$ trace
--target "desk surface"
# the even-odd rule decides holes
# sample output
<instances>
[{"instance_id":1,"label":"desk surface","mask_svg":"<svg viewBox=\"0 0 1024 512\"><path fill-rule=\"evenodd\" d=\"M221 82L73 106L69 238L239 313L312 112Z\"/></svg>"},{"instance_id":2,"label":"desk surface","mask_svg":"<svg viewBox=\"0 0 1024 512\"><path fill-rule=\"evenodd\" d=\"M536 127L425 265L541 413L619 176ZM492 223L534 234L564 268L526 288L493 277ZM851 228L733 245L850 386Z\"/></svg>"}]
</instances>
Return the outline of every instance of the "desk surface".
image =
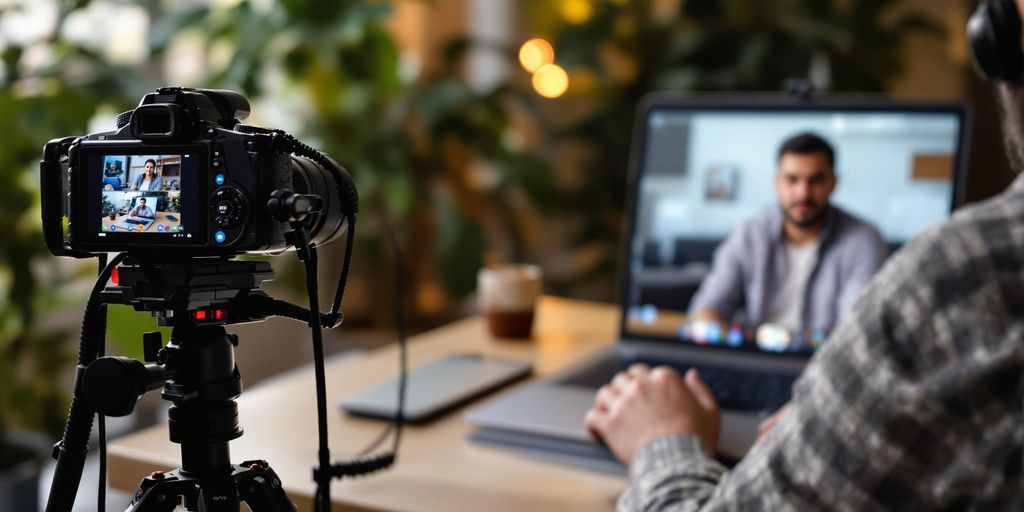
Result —
<instances>
[{"instance_id":1,"label":"desk surface","mask_svg":"<svg viewBox=\"0 0 1024 512\"><path fill-rule=\"evenodd\" d=\"M512 451L471 443L465 437L474 429L460 418L463 408L424 426L406 426L396 466L384 472L354 480L335 481L331 490L336 509L407 510L571 511L611 509L626 480L618 477L543 462ZM534 375L548 375L608 345L615 337L619 319L615 306L550 297L540 299L532 340L500 340L489 337L482 317L476 316L410 338L409 361L410 369L450 353L472 351L488 355L534 361ZM286 490L301 510L310 510L315 487L311 479L311 468L316 461L317 442L314 377L311 369L294 373L244 393L238 400L244 436L230 443L233 462L257 458L266 459L281 477ZM397 374L397 347L392 345L359 357L327 362L329 428L332 458L338 460L350 457L380 433L385 422L347 416L336 405L342 397L380 383ZM159 425L113 442L109 449L110 486L132 493L143 476L180 465L179 446L169 442L166 425ZM237 350L245 351L245 339ZM285 342L305 342L309 340L281 340Z\"/></svg>"}]
</instances>

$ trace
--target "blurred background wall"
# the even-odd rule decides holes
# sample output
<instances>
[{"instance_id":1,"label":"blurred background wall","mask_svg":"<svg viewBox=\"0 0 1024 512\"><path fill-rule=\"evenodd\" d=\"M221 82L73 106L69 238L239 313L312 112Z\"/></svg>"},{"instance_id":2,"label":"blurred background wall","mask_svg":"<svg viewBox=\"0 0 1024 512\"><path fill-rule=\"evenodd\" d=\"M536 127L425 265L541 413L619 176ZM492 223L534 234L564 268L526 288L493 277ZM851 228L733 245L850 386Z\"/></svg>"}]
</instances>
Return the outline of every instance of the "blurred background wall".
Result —
<instances>
[{"instance_id":1,"label":"blurred background wall","mask_svg":"<svg viewBox=\"0 0 1024 512\"><path fill-rule=\"evenodd\" d=\"M132 108L142 95L163 84L242 90L253 102L250 123L283 129L338 158L352 171L362 198L354 269L344 307L348 324L336 341L340 351L351 340L391 340L394 258L386 243L385 228L396 232L408 281L407 305L413 329L422 330L472 312L476 270L489 261L532 261L545 267L547 292L586 299L613 300L622 204L634 107L650 91L704 92L779 91L787 78L807 79L822 92L965 100L975 111L966 196L972 202L999 192L1012 177L1003 158L991 91L970 68L963 27L976 2L964 0L698 0L346 0L212 0L206 1L0 0L0 212L0 422L55 432L62 425L77 321L95 266L51 258L41 243L36 163L44 143L52 138L112 129L116 113ZM242 332L260 349L240 349L241 366L256 379L308 359L308 352L280 344L295 327L271 322ZM114 350L139 355L138 332L154 328L149 316L112 307L110 326ZM279 273L271 291L301 301L302 270L287 256L272 259ZM323 282L335 280L341 247L329 247L322 256Z\"/></svg>"}]
</instances>

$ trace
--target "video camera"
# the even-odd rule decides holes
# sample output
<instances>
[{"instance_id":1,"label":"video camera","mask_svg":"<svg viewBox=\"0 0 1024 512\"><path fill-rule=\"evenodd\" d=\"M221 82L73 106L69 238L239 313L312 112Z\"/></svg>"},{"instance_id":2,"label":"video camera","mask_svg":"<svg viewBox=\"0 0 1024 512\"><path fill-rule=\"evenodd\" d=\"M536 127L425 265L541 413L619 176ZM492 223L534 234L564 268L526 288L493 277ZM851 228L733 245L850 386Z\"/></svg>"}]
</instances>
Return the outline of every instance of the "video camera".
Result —
<instances>
[{"instance_id":1,"label":"video camera","mask_svg":"<svg viewBox=\"0 0 1024 512\"><path fill-rule=\"evenodd\" d=\"M286 239L289 220L305 219L311 242L319 246L338 238L347 228L347 218L357 209L357 194L350 176L340 164L279 130L270 130L239 124L250 113L249 101L234 91L167 87L145 95L136 109L117 116L117 130L52 140L45 145L40 165L44 238L53 255L87 257L99 252L119 252L175 258L280 252L292 245Z\"/></svg>"},{"instance_id":2,"label":"video camera","mask_svg":"<svg viewBox=\"0 0 1024 512\"><path fill-rule=\"evenodd\" d=\"M330 510L330 480L382 470L394 463L401 429L404 398L404 358L392 450L337 463L331 461L328 441L322 328L340 326L343 317L340 310L352 255L358 198L352 179L339 162L282 132L240 124L251 108L247 99L234 91L170 87L145 95L136 109L118 115L114 131L51 140L45 145L40 166L43 232L46 245L55 256L98 257L101 269L84 311L73 395L65 433L52 452L57 461L46 512L68 512L73 508L95 415L99 415L101 454L105 443L102 417L128 415L141 395L163 386L162 397L174 404L169 411L170 439L182 447L182 467L142 481L128 510L161 510L182 502L189 510L238 510L242 500L254 510L295 511L276 474L264 459L231 464L228 442L242 435L235 399L241 392L241 378L232 354L239 337L227 333L223 327L278 316L305 322L310 327L313 345L318 421L317 510ZM158 331L142 335L148 365L129 358L104 355L107 304L124 304L153 314L159 324L174 327L166 347ZM272 298L259 288L274 275L270 263L232 260L240 253L278 253L293 248L305 267L308 308ZM341 271L329 314L320 311L317 280L317 248L343 235L347 236ZM399 307L399 342L405 347ZM101 484L98 508L104 508ZM107 262L107 253L119 253Z\"/></svg>"}]
</instances>

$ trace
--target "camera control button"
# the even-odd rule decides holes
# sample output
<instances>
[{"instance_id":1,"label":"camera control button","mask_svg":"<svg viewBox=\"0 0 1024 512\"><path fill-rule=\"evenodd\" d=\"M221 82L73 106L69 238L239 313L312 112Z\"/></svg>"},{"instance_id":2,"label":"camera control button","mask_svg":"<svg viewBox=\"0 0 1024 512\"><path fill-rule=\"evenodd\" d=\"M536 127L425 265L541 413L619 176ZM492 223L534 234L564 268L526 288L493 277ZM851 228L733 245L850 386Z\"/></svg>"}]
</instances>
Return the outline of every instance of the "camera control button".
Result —
<instances>
[{"instance_id":1,"label":"camera control button","mask_svg":"<svg viewBox=\"0 0 1024 512\"><path fill-rule=\"evenodd\" d=\"M227 216L231 215L234 209L234 205L231 201L225 200L221 200L216 206L217 213L221 215Z\"/></svg>"},{"instance_id":2,"label":"camera control button","mask_svg":"<svg viewBox=\"0 0 1024 512\"><path fill-rule=\"evenodd\" d=\"M215 158L212 160L212 164L211 164L214 169L219 169L223 167L223 162L220 158Z\"/></svg>"},{"instance_id":3,"label":"camera control button","mask_svg":"<svg viewBox=\"0 0 1024 512\"><path fill-rule=\"evenodd\" d=\"M215 176L214 180L217 185L223 185L225 182L225 178L224 174L220 173L219 173Z\"/></svg>"},{"instance_id":4,"label":"camera control button","mask_svg":"<svg viewBox=\"0 0 1024 512\"><path fill-rule=\"evenodd\" d=\"M224 231L219 230L214 233L214 238L217 244L223 243L226 239L226 235Z\"/></svg>"},{"instance_id":5,"label":"camera control button","mask_svg":"<svg viewBox=\"0 0 1024 512\"><path fill-rule=\"evenodd\" d=\"M222 226L228 228L234 228L243 222L247 214L247 203L245 198L239 190L231 187L221 187L214 192L209 208L211 217L216 226Z\"/></svg>"}]
</instances>

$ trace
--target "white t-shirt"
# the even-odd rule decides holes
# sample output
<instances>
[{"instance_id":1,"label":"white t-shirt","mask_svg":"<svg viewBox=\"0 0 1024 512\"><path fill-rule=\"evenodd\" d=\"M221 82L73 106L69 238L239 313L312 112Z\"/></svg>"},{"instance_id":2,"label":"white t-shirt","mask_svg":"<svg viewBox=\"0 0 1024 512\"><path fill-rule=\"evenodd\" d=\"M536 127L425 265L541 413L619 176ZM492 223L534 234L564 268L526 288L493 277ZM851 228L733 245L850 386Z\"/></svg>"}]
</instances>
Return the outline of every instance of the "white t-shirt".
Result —
<instances>
[{"instance_id":1,"label":"white t-shirt","mask_svg":"<svg viewBox=\"0 0 1024 512\"><path fill-rule=\"evenodd\" d=\"M792 331L796 331L802 328L802 314L807 283L813 269L819 245L819 240L800 245L796 245L786 242L784 250L785 256L785 278L776 295L767 322L780 325Z\"/></svg>"}]
</instances>

